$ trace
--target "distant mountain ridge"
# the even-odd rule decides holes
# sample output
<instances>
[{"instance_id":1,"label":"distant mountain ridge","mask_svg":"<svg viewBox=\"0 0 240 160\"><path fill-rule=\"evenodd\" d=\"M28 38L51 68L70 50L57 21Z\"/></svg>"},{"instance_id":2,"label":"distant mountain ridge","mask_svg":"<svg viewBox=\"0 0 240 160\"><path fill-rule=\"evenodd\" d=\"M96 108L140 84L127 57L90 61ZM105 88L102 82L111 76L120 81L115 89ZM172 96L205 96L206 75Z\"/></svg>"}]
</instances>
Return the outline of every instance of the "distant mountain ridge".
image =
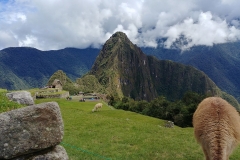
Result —
<instances>
[{"instance_id":1,"label":"distant mountain ridge","mask_svg":"<svg viewBox=\"0 0 240 160\"><path fill-rule=\"evenodd\" d=\"M193 67L167 60L160 60L152 56L148 56L143 53L140 48L133 44L123 32L116 32L107 40L88 74L80 79L84 79L90 76L95 76L98 81L103 87L106 93L121 97L125 96L130 97L136 100L147 100L149 101L161 95L165 96L168 100L177 100L182 98L183 94L189 91L195 92L201 94L217 95L222 96L223 94L219 88L215 84L206 74ZM85 85L91 85L90 83Z\"/></svg>"},{"instance_id":2,"label":"distant mountain ridge","mask_svg":"<svg viewBox=\"0 0 240 160\"><path fill-rule=\"evenodd\" d=\"M5 88L9 90L24 89L32 88L41 87L46 85L50 77L58 70L62 70L68 74L66 75L74 81L89 71L99 51L98 49L91 49L93 48L84 49L66 48L61 50L43 51L38 50L34 48L24 47L10 47L12 48L7 48L0 51L0 88Z\"/></svg>"},{"instance_id":3,"label":"distant mountain ridge","mask_svg":"<svg viewBox=\"0 0 240 160\"><path fill-rule=\"evenodd\" d=\"M0 88L5 88L9 90L18 89L24 89L40 87L46 85L49 79L56 71L61 70L65 72L68 77L73 81L82 76L90 70L100 50L101 49L94 49L90 48L84 49L69 48L51 51L41 51L34 48L24 47L10 47L0 51ZM176 49L166 49L161 47L155 48L140 48L145 54L152 55L162 60L172 60L181 63L194 66L208 75L222 90L235 96L235 97L239 97L240 81L240 45L239 41L234 43L229 43L214 45L213 47L201 46L197 46L193 47L189 50L182 52ZM240 98L238 98L239 102Z\"/></svg>"}]
</instances>

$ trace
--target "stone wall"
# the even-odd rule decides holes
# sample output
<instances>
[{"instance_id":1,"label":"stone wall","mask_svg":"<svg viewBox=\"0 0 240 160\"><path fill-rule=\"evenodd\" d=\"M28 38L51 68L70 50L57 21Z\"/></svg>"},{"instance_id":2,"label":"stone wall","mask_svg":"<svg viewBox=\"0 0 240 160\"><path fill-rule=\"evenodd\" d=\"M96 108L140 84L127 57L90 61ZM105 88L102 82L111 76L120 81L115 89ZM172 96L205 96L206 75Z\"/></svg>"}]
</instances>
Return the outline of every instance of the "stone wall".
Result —
<instances>
[{"instance_id":1,"label":"stone wall","mask_svg":"<svg viewBox=\"0 0 240 160\"><path fill-rule=\"evenodd\" d=\"M36 95L36 99L43 98L45 99L50 98L64 98L69 97L69 92L65 92L63 93L59 94L61 93L57 94L59 93L51 94L43 93L45 94L37 93Z\"/></svg>"},{"instance_id":2,"label":"stone wall","mask_svg":"<svg viewBox=\"0 0 240 160\"><path fill-rule=\"evenodd\" d=\"M49 102L40 104L37 105L33 105L3 113L0 114L0 159L28 160L35 160L39 159L46 160L50 159L59 160L67 160L68 158L67 154L64 148L59 145L63 138L63 133L64 127L62 118L59 106L56 102Z\"/></svg>"}]
</instances>

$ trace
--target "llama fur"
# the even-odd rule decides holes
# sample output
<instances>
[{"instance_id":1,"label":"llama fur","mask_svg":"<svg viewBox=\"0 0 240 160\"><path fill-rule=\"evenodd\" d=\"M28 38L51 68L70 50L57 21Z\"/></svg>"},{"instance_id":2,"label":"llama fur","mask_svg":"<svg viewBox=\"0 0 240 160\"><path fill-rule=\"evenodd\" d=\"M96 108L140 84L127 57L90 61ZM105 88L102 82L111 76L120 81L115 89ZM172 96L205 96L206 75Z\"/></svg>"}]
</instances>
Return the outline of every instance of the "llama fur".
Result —
<instances>
[{"instance_id":1,"label":"llama fur","mask_svg":"<svg viewBox=\"0 0 240 160\"><path fill-rule=\"evenodd\" d=\"M203 100L198 106L193 116L193 120L194 134L197 141L202 147L206 160L228 160L231 153L236 148L240 141L240 118L238 113L235 108L226 101L219 97L210 97Z\"/></svg>"},{"instance_id":2,"label":"llama fur","mask_svg":"<svg viewBox=\"0 0 240 160\"><path fill-rule=\"evenodd\" d=\"M92 112L98 111L101 107L102 109L103 104L101 103L97 103L92 110Z\"/></svg>"}]
</instances>

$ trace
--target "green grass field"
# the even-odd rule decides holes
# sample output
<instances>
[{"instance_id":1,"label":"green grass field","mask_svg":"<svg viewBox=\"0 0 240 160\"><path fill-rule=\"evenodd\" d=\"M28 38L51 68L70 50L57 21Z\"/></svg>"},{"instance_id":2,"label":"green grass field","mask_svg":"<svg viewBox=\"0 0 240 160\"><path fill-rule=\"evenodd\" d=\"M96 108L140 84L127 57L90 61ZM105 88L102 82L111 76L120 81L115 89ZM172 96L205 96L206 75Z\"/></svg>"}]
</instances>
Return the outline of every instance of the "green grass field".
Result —
<instances>
[{"instance_id":1,"label":"green grass field","mask_svg":"<svg viewBox=\"0 0 240 160\"><path fill-rule=\"evenodd\" d=\"M97 102L88 102L68 101L64 99L42 99L40 100L36 100L36 103L40 103L50 101L55 101L59 103L64 123L64 137L61 145L64 146L69 156L70 160L81 160L85 159L90 160L106 159L119 160L196 160L203 160L204 156L200 147L196 142L193 135L193 128L180 128L176 126L173 128L165 128L163 120L158 119L127 111L112 109L105 104L101 110L101 111L92 113L91 111L93 107ZM232 160L240 159L240 148L238 148L231 157Z\"/></svg>"},{"instance_id":2,"label":"green grass field","mask_svg":"<svg viewBox=\"0 0 240 160\"><path fill-rule=\"evenodd\" d=\"M0 87L0 92L7 92L7 90L5 89L1 89Z\"/></svg>"}]
</instances>

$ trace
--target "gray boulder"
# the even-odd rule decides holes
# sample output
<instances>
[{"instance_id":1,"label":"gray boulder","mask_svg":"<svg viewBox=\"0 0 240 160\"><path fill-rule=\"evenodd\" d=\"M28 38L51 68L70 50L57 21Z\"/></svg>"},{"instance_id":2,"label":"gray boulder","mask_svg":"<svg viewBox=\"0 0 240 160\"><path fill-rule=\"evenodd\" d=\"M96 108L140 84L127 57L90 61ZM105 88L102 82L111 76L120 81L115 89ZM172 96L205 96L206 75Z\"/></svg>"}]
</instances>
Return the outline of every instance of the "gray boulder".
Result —
<instances>
[{"instance_id":1,"label":"gray boulder","mask_svg":"<svg viewBox=\"0 0 240 160\"><path fill-rule=\"evenodd\" d=\"M20 104L29 105L33 105L34 103L34 101L30 93L31 92L25 91L18 91L14 92L8 93L6 95L8 98L9 99L16 102Z\"/></svg>"},{"instance_id":2,"label":"gray boulder","mask_svg":"<svg viewBox=\"0 0 240 160\"><path fill-rule=\"evenodd\" d=\"M26 154L34 152L57 145L62 141L63 135L63 121L61 115L60 108L56 102L49 102L30 106L14 110L0 114L0 159L8 159L16 157L20 155Z\"/></svg>"}]
</instances>

